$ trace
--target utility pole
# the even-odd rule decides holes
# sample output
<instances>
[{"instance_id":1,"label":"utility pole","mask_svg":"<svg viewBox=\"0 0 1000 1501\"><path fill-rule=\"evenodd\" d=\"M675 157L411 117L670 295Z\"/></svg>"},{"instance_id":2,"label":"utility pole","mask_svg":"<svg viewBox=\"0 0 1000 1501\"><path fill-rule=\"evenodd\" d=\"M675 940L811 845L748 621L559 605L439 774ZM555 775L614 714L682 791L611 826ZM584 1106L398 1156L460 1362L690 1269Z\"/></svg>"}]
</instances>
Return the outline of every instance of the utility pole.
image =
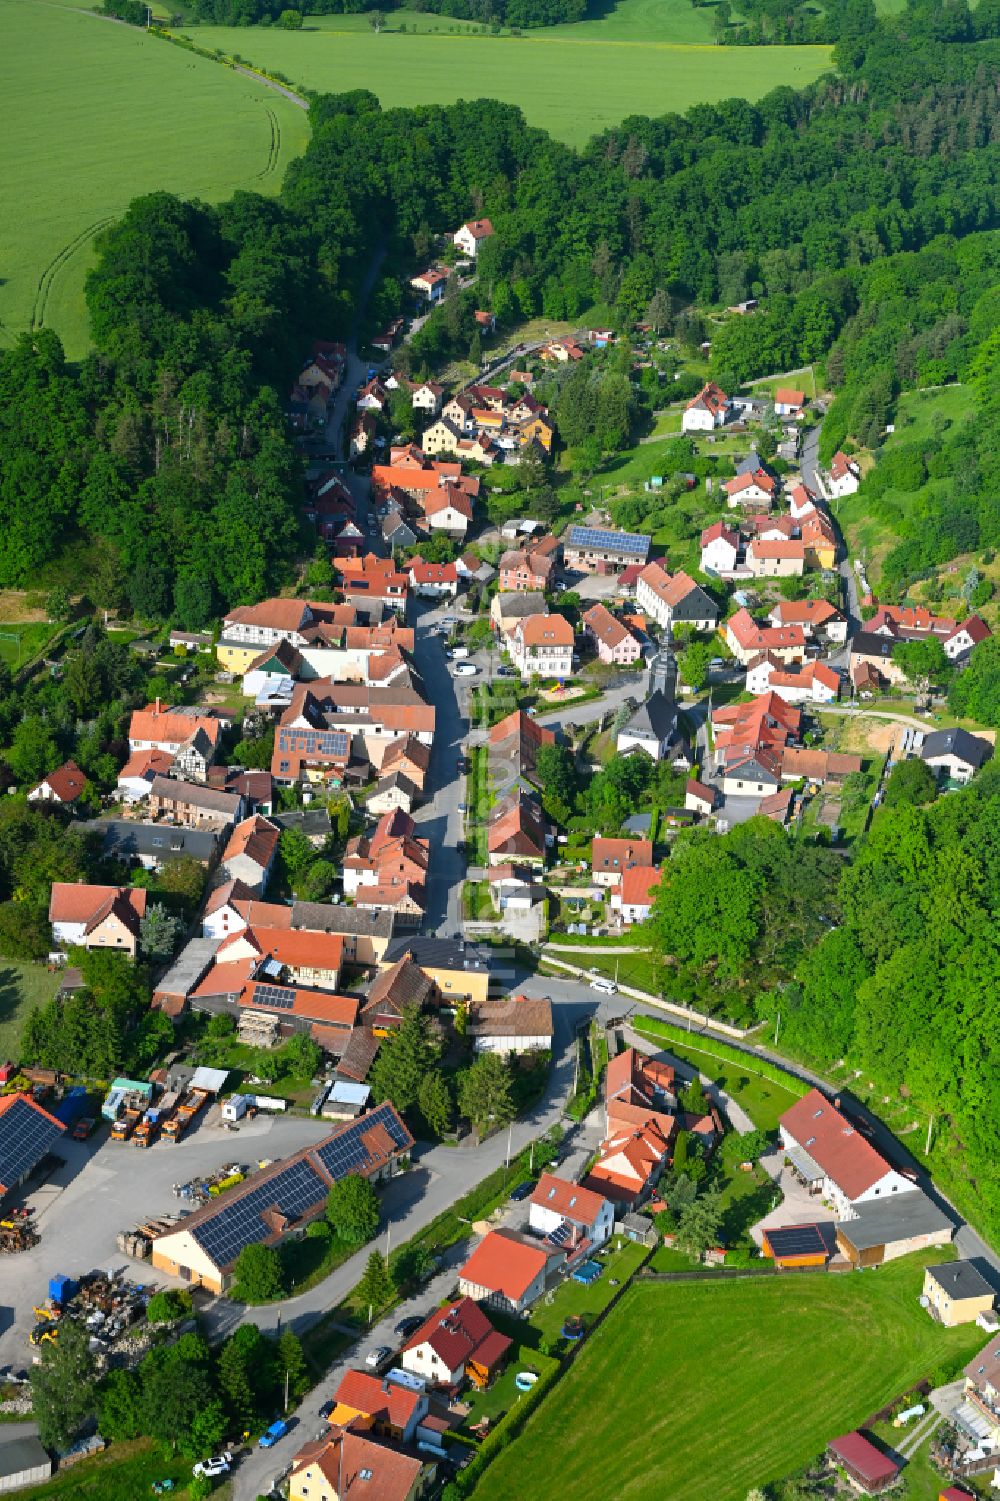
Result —
<instances>
[{"instance_id":1,"label":"utility pole","mask_svg":"<svg viewBox=\"0 0 1000 1501\"><path fill-rule=\"evenodd\" d=\"M775 1032L774 1045L777 1046L777 1045L780 1028L781 1013L779 1008L776 1018L776 1027Z\"/></svg>"},{"instance_id":2,"label":"utility pole","mask_svg":"<svg viewBox=\"0 0 1000 1501\"><path fill-rule=\"evenodd\" d=\"M284 1404L284 1411L287 1415L289 1400L289 1378L290 1374L288 1369L286 1366L285 1377Z\"/></svg>"},{"instance_id":3,"label":"utility pole","mask_svg":"<svg viewBox=\"0 0 1000 1501\"><path fill-rule=\"evenodd\" d=\"M932 1114L929 1119L925 1151L925 1156L929 1156L931 1147L933 1126L934 1122L934 1117Z\"/></svg>"}]
</instances>

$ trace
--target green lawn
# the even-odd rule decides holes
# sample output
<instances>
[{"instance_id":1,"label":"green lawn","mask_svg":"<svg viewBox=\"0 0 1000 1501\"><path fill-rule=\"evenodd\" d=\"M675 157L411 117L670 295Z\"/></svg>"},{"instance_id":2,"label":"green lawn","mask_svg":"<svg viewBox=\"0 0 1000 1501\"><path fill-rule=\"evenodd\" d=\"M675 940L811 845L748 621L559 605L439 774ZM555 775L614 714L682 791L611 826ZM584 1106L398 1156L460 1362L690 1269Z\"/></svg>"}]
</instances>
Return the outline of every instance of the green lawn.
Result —
<instances>
[{"instance_id":1,"label":"green lawn","mask_svg":"<svg viewBox=\"0 0 1000 1501\"><path fill-rule=\"evenodd\" d=\"M972 388L960 383L926 390L906 391L900 395L894 420L895 432L888 437L885 444L886 448L925 440L931 436L936 422L943 420L951 424L960 423L975 410L976 403Z\"/></svg>"},{"instance_id":2,"label":"green lawn","mask_svg":"<svg viewBox=\"0 0 1000 1501\"><path fill-rule=\"evenodd\" d=\"M776 1130L780 1116L801 1096L795 1091L752 1071L754 1057L748 1056L745 1061L727 1058L714 1051L711 1039L699 1039L697 1032L691 1035L691 1042L681 1042L663 1034L661 1022L648 1018L633 1018L632 1023L636 1031L659 1043L663 1049L679 1060L695 1066L745 1110L756 1126L767 1131Z\"/></svg>"},{"instance_id":3,"label":"green lawn","mask_svg":"<svg viewBox=\"0 0 1000 1501\"><path fill-rule=\"evenodd\" d=\"M560 1339L562 1326L568 1317L580 1317L586 1326L591 1324L599 1313L612 1301L618 1290L611 1281L617 1279L620 1287L630 1278L646 1259L648 1248L617 1238L618 1249L606 1257L597 1258L604 1269L601 1277L589 1285L577 1283L570 1278L565 1279L554 1293L548 1295L533 1308L530 1323L544 1339L554 1342Z\"/></svg>"},{"instance_id":4,"label":"green lawn","mask_svg":"<svg viewBox=\"0 0 1000 1501\"><path fill-rule=\"evenodd\" d=\"M20 1062L20 1040L22 1027L32 1007L46 1003L54 996L59 982L57 973L46 970L45 965L0 958L0 1060L9 1058Z\"/></svg>"},{"instance_id":5,"label":"green lawn","mask_svg":"<svg viewBox=\"0 0 1000 1501\"><path fill-rule=\"evenodd\" d=\"M191 1478L191 1462L179 1456L164 1456L164 1449L147 1439L129 1443L115 1444L102 1454L80 1462L41 1485L16 1492L23 1501L41 1501L45 1498L58 1497L60 1501L125 1501L151 1495L151 1485L154 1480L172 1478L176 1487L171 1494L178 1501L185 1501L189 1492L184 1482Z\"/></svg>"},{"instance_id":6,"label":"green lawn","mask_svg":"<svg viewBox=\"0 0 1000 1501\"><path fill-rule=\"evenodd\" d=\"M16 622L0 623L0 657L13 671L28 662L45 647L47 643L61 628L58 623L44 621ZM2 283L0 283L0 300L3 296Z\"/></svg>"},{"instance_id":7,"label":"green lawn","mask_svg":"<svg viewBox=\"0 0 1000 1501\"><path fill-rule=\"evenodd\" d=\"M81 355L89 345L83 289L93 235L139 194L162 189L212 201L227 197L238 187L271 194L278 190L287 161L302 151L309 136L306 113L262 85L144 32L39 0L11 0L5 5L1 73L6 125L0 143L0 171L7 205L0 298L0 336L9 343L19 331L45 323L59 331L71 356Z\"/></svg>"},{"instance_id":8,"label":"green lawn","mask_svg":"<svg viewBox=\"0 0 1000 1501\"><path fill-rule=\"evenodd\" d=\"M968 1359L984 1340L977 1328L947 1331L931 1321L918 1305L923 1266L941 1257L938 1250L891 1264L875 1273L634 1284L511 1446L487 1470L476 1491L477 1501L494 1501L537 1493L537 1477L558 1453L560 1492L584 1501L608 1495L609 1475L617 1501L665 1495L691 1501L742 1501L749 1488L791 1474L817 1455L831 1436L854 1427L944 1360Z\"/></svg>"},{"instance_id":9,"label":"green lawn","mask_svg":"<svg viewBox=\"0 0 1000 1501\"><path fill-rule=\"evenodd\" d=\"M411 14L397 17L408 30L373 33L361 17L313 17L300 33L271 28L188 27L184 33L205 47L238 53L256 65L277 71L311 89L330 92L371 88L386 106L445 104L463 98L489 97L522 106L528 121L577 146L631 114L657 115L739 95L756 100L780 84L800 88L831 68L829 47L722 48L686 41L648 39L647 24L659 36L701 20L685 0L667 0L672 22L664 27L648 19L662 9L656 0L638 0L605 20L560 28L541 28L519 38L482 35L445 17L422 18L437 23L417 33Z\"/></svg>"}]
</instances>

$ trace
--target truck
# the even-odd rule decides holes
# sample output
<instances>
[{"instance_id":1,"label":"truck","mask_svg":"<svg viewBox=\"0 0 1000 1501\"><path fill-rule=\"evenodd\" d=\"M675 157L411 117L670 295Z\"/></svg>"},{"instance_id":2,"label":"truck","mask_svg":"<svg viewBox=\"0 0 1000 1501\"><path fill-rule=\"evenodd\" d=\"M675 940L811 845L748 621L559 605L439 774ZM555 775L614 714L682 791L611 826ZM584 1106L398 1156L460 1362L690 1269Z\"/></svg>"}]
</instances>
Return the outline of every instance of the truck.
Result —
<instances>
[{"instance_id":1,"label":"truck","mask_svg":"<svg viewBox=\"0 0 1000 1501\"><path fill-rule=\"evenodd\" d=\"M149 1148L158 1135L160 1127L153 1111L147 1111L137 1125L132 1140L134 1145L143 1148Z\"/></svg>"},{"instance_id":2,"label":"truck","mask_svg":"<svg viewBox=\"0 0 1000 1501\"><path fill-rule=\"evenodd\" d=\"M115 1141L128 1141L132 1136L142 1117L142 1111L134 1105L129 1105L112 1126L111 1139Z\"/></svg>"},{"instance_id":3,"label":"truck","mask_svg":"<svg viewBox=\"0 0 1000 1501\"><path fill-rule=\"evenodd\" d=\"M164 1123L163 1132L164 1140L176 1143L186 1131L192 1122L211 1098L210 1092L202 1089L191 1089L181 1098L172 1117Z\"/></svg>"}]
</instances>

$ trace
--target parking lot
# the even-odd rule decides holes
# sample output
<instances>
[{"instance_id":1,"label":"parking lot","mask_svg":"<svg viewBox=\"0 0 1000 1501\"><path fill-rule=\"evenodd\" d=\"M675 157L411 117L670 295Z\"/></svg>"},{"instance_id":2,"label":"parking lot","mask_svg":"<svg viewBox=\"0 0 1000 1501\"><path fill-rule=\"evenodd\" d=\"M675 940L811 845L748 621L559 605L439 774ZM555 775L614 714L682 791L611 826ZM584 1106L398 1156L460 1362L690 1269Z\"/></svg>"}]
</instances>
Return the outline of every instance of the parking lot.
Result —
<instances>
[{"instance_id":1,"label":"parking lot","mask_svg":"<svg viewBox=\"0 0 1000 1501\"><path fill-rule=\"evenodd\" d=\"M261 1159L285 1156L329 1134L330 1124L304 1118L260 1117L233 1133L222 1129L219 1106L213 1106L196 1129L176 1146L161 1141L147 1150L109 1140L106 1124L88 1143L61 1141L57 1154L66 1161L42 1186L28 1185L27 1201L35 1207L40 1243L28 1252L3 1258L0 1280L0 1365L24 1366L31 1360L27 1337L35 1321L31 1308L47 1294L49 1278L59 1273L75 1276L98 1267L108 1269L126 1265L140 1281L157 1279L149 1263L131 1260L116 1248L118 1231L132 1228L148 1217L179 1212L182 1202L173 1195L171 1186L208 1173L228 1162L256 1165Z\"/></svg>"}]
</instances>

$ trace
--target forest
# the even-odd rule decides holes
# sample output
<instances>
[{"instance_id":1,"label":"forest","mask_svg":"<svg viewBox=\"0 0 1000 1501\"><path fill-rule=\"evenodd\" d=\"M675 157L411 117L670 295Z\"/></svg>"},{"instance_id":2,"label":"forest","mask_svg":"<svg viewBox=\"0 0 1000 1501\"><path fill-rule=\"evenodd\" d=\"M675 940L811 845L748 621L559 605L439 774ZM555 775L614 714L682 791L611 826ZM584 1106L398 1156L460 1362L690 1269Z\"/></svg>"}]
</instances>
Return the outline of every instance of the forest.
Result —
<instances>
[{"instance_id":1,"label":"forest","mask_svg":"<svg viewBox=\"0 0 1000 1501\"><path fill-rule=\"evenodd\" d=\"M476 21L489 25L498 31L504 25L516 30L581 21L586 16L587 0L419 0L407 8L457 19ZM195 16L206 23L243 26L278 23L289 11L283 0L194 0L191 8ZM384 12L396 9L396 4L378 3L374 0L311 0L306 8L310 15L349 14L378 10ZM134 5L138 0L114 0L115 4Z\"/></svg>"}]
</instances>

